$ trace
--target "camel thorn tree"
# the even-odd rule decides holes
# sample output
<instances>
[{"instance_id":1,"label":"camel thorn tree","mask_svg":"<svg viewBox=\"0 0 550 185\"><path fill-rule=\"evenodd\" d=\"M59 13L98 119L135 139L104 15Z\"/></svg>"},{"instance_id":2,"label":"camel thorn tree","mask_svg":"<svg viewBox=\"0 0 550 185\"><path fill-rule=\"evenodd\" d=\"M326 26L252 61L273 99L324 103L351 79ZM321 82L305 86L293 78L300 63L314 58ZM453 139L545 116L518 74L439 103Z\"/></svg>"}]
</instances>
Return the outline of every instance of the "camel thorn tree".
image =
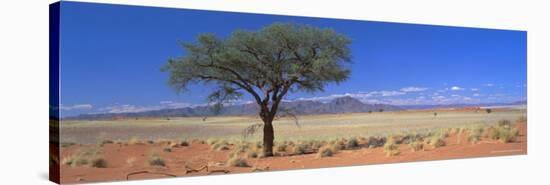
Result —
<instances>
[{"instance_id":1,"label":"camel thorn tree","mask_svg":"<svg viewBox=\"0 0 550 185\"><path fill-rule=\"evenodd\" d=\"M235 31L227 38L220 38L210 34L200 34L196 42L181 44L186 52L183 57L170 59L161 70L169 73L169 84L178 91L186 90L187 85L201 83L212 85L217 88L208 97L209 102L215 102L214 107L220 108L226 102L242 98L243 94L249 94L259 108L259 116L263 122L263 151L266 156L273 156L272 150L274 138L273 123L282 100L289 93L302 91L311 93L324 90L325 86L330 83L339 83L347 79L351 72L348 64L352 61L349 46L351 41L345 36L327 28L322 29L314 26L280 23L275 23L257 31L247 31L241 30Z\"/></svg>"}]
</instances>

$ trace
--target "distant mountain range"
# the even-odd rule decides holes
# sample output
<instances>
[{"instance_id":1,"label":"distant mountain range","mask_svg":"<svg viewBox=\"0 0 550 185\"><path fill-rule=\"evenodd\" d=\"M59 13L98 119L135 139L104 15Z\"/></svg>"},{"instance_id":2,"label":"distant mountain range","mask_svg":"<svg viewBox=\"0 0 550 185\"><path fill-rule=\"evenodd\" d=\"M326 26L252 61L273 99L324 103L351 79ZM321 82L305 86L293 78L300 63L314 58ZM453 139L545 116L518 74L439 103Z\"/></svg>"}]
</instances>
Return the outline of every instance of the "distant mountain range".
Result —
<instances>
[{"instance_id":1,"label":"distant mountain range","mask_svg":"<svg viewBox=\"0 0 550 185\"><path fill-rule=\"evenodd\" d=\"M351 113L383 111L389 111L404 110L397 106L382 104L365 104L358 100L348 96L344 97L336 98L326 103L317 101L305 100L301 101L281 102L280 110L284 109L294 114L299 115L328 114L345 113ZM145 117L181 117L214 116L214 114L210 107L204 106L200 106L196 107L190 107L170 109L165 109L141 112L121 113L110 113L88 114L83 114L76 116L64 118L65 119L105 119L122 118ZM233 115L237 116L250 115L258 115L259 107L254 103L247 103L249 104L232 105L223 107L218 116L224 116Z\"/></svg>"},{"instance_id":2,"label":"distant mountain range","mask_svg":"<svg viewBox=\"0 0 550 185\"><path fill-rule=\"evenodd\" d=\"M326 103L317 101L307 100L281 102L280 110L287 110L296 115L334 114L343 113L356 113L369 112L394 111L416 109L451 108L467 107L478 106L476 107L493 106L518 105L526 104L526 101L517 102L505 104L504 103L484 104L463 104L441 105L409 105L399 106L384 104L367 104L348 96L336 98ZM118 113L83 114L76 116L63 118L66 119L90 120L105 119L153 117L192 117L215 116L210 107L204 106L190 107L181 108L156 110L140 112ZM217 116L232 116L258 115L259 107L254 103L224 106Z\"/></svg>"}]
</instances>

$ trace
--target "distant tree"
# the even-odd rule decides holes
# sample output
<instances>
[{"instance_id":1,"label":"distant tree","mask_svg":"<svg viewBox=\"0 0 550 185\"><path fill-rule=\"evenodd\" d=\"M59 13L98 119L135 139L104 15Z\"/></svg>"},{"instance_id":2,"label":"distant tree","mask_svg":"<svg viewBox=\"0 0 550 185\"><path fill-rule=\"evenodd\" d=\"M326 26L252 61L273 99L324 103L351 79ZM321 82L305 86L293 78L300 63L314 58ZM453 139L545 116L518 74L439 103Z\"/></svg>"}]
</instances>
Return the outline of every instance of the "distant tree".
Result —
<instances>
[{"instance_id":1,"label":"distant tree","mask_svg":"<svg viewBox=\"0 0 550 185\"><path fill-rule=\"evenodd\" d=\"M437 112L434 112L434 117L435 117L439 114Z\"/></svg>"},{"instance_id":2,"label":"distant tree","mask_svg":"<svg viewBox=\"0 0 550 185\"><path fill-rule=\"evenodd\" d=\"M384 112L384 109L379 109L379 112Z\"/></svg>"},{"instance_id":3,"label":"distant tree","mask_svg":"<svg viewBox=\"0 0 550 185\"><path fill-rule=\"evenodd\" d=\"M372 110L369 110L368 113L372 113Z\"/></svg>"},{"instance_id":4,"label":"distant tree","mask_svg":"<svg viewBox=\"0 0 550 185\"><path fill-rule=\"evenodd\" d=\"M492 112L492 109L485 109L488 114Z\"/></svg>"},{"instance_id":5,"label":"distant tree","mask_svg":"<svg viewBox=\"0 0 550 185\"><path fill-rule=\"evenodd\" d=\"M216 89L208 97L209 102L214 103L217 111L225 103L241 98L244 93L248 93L259 107L259 115L263 123L263 151L266 156L272 156L274 136L272 123L277 114L280 103L289 92L310 92L323 91L326 85L330 83L339 83L349 78L350 70L347 65L351 60L349 45L351 41L346 37L330 29L321 29L313 26L290 24L276 23L257 31L235 31L227 39L219 38L211 34L200 34L195 43L184 43L183 47L186 51L186 55L180 58L170 59L162 70L169 73L169 84L178 91L184 90L191 84L203 83L215 85Z\"/></svg>"}]
</instances>

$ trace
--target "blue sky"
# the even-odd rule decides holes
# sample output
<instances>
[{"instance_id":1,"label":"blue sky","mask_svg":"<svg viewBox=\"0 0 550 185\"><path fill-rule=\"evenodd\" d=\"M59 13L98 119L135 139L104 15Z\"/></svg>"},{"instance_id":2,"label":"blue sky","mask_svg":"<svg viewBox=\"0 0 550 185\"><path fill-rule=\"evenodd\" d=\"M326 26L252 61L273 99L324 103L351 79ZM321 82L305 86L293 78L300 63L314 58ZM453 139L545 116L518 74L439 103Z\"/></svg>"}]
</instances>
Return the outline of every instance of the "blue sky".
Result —
<instances>
[{"instance_id":1,"label":"blue sky","mask_svg":"<svg viewBox=\"0 0 550 185\"><path fill-rule=\"evenodd\" d=\"M305 99L328 101L333 98L348 95L369 103L385 103L399 105L507 102L526 100L527 89L526 32L518 31L468 28L377 22L267 15L143 7L69 2L63 2L61 6L61 43L60 54L61 72L60 77L61 117L85 113L130 112L200 105L204 104L211 87L200 85L190 87L190 91L178 94L166 84L168 75L159 70L170 58L186 55L177 42L193 42L198 34L208 32L225 38L235 29L257 30L275 22L284 22L313 25L323 28L330 27L352 39L352 73L350 79L340 85L329 85L325 92L288 94L286 101ZM245 96L241 102L246 102L251 98Z\"/></svg>"}]
</instances>

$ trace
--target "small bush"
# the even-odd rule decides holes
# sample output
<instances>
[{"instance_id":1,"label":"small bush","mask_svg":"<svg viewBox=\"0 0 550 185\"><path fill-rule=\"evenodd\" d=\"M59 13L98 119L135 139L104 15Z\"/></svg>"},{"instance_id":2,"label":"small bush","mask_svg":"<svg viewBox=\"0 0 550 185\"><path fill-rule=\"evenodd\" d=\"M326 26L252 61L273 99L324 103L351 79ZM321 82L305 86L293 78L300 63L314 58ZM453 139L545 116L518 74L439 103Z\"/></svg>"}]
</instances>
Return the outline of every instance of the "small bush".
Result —
<instances>
[{"instance_id":1,"label":"small bush","mask_svg":"<svg viewBox=\"0 0 550 185\"><path fill-rule=\"evenodd\" d=\"M333 156L335 153L336 152L334 148L329 146L324 146L319 149L317 154L317 158L328 157Z\"/></svg>"},{"instance_id":2,"label":"small bush","mask_svg":"<svg viewBox=\"0 0 550 185\"><path fill-rule=\"evenodd\" d=\"M374 137L372 136L368 138L368 144L367 144L369 148L381 147L382 146L385 144L387 139L384 137Z\"/></svg>"},{"instance_id":3,"label":"small bush","mask_svg":"<svg viewBox=\"0 0 550 185\"><path fill-rule=\"evenodd\" d=\"M97 168L107 168L108 165L106 160L102 158L96 158L91 161L91 166Z\"/></svg>"},{"instance_id":4,"label":"small bush","mask_svg":"<svg viewBox=\"0 0 550 185\"><path fill-rule=\"evenodd\" d=\"M394 141L393 137L387 137L389 138L384 145L384 152L385 152L387 156L392 156L399 155L400 153L399 149L397 144L395 144L395 139Z\"/></svg>"},{"instance_id":5,"label":"small bush","mask_svg":"<svg viewBox=\"0 0 550 185\"><path fill-rule=\"evenodd\" d=\"M282 144L277 144L275 147L275 152L286 152L287 146L287 144L285 143L280 143Z\"/></svg>"},{"instance_id":6,"label":"small bush","mask_svg":"<svg viewBox=\"0 0 550 185\"><path fill-rule=\"evenodd\" d=\"M250 150L248 151L247 152L247 157L250 158L257 158L259 155L258 156L259 152L255 150Z\"/></svg>"},{"instance_id":7,"label":"small bush","mask_svg":"<svg viewBox=\"0 0 550 185\"><path fill-rule=\"evenodd\" d=\"M170 148L164 148L163 151L166 152L172 152L172 149Z\"/></svg>"},{"instance_id":8,"label":"small bush","mask_svg":"<svg viewBox=\"0 0 550 185\"><path fill-rule=\"evenodd\" d=\"M494 140L498 140L504 143L515 142L517 138L519 135L519 131L517 128L513 128L511 124L508 122L500 121L498 122L497 127L493 127L489 128L488 133L489 138Z\"/></svg>"},{"instance_id":9,"label":"small bush","mask_svg":"<svg viewBox=\"0 0 550 185\"><path fill-rule=\"evenodd\" d=\"M207 139L206 143L209 145L213 145L218 142L219 142L219 139L215 138L209 138L211 139Z\"/></svg>"},{"instance_id":10,"label":"small bush","mask_svg":"<svg viewBox=\"0 0 550 185\"><path fill-rule=\"evenodd\" d=\"M300 155L305 154L308 152L310 146L304 143L302 143L295 145L293 148L293 149L292 153L296 155Z\"/></svg>"},{"instance_id":11,"label":"small bush","mask_svg":"<svg viewBox=\"0 0 550 185\"><path fill-rule=\"evenodd\" d=\"M249 164L248 164L246 159L241 157L237 155L236 155L232 157L227 161L227 164L232 167L250 167Z\"/></svg>"},{"instance_id":12,"label":"small bush","mask_svg":"<svg viewBox=\"0 0 550 185\"><path fill-rule=\"evenodd\" d=\"M511 126L511 121L507 120L500 120L497 124L498 127L507 129L511 128L512 124Z\"/></svg>"},{"instance_id":13,"label":"small bush","mask_svg":"<svg viewBox=\"0 0 550 185\"><path fill-rule=\"evenodd\" d=\"M431 141L430 142L431 145L436 148L442 147L446 145L446 143L444 139L440 137L433 137Z\"/></svg>"},{"instance_id":14,"label":"small bush","mask_svg":"<svg viewBox=\"0 0 550 185\"><path fill-rule=\"evenodd\" d=\"M184 141L186 140L180 142L180 146L189 146L189 145L188 141Z\"/></svg>"},{"instance_id":15,"label":"small bush","mask_svg":"<svg viewBox=\"0 0 550 185\"><path fill-rule=\"evenodd\" d=\"M101 141L100 145L102 146L106 144L112 144L115 142L111 140L104 140L102 141Z\"/></svg>"},{"instance_id":16,"label":"small bush","mask_svg":"<svg viewBox=\"0 0 550 185\"><path fill-rule=\"evenodd\" d=\"M468 139L471 143L475 143L479 142L484 131L484 128L480 126L478 126L469 130L469 134Z\"/></svg>"},{"instance_id":17,"label":"small bush","mask_svg":"<svg viewBox=\"0 0 550 185\"><path fill-rule=\"evenodd\" d=\"M220 151L223 150L229 150L228 143L226 141L222 141L220 142L215 142L212 146L211 144L211 149L214 150Z\"/></svg>"},{"instance_id":18,"label":"small bush","mask_svg":"<svg viewBox=\"0 0 550 185\"><path fill-rule=\"evenodd\" d=\"M155 155L153 155L149 160L148 162L150 166L165 166L166 164L165 165L165 160L159 156Z\"/></svg>"},{"instance_id":19,"label":"small bush","mask_svg":"<svg viewBox=\"0 0 550 185\"><path fill-rule=\"evenodd\" d=\"M423 143L418 141L414 141L410 143L409 144L410 148L411 146L412 151L416 151L414 152L418 151L423 150L424 145L423 144Z\"/></svg>"},{"instance_id":20,"label":"small bush","mask_svg":"<svg viewBox=\"0 0 550 185\"><path fill-rule=\"evenodd\" d=\"M128 140L128 144L141 144L141 140L140 142L139 138L135 137L132 137Z\"/></svg>"},{"instance_id":21,"label":"small bush","mask_svg":"<svg viewBox=\"0 0 550 185\"><path fill-rule=\"evenodd\" d=\"M355 138L351 138L347 140L345 146L346 149L354 149L359 147L359 144L357 139Z\"/></svg>"}]
</instances>

